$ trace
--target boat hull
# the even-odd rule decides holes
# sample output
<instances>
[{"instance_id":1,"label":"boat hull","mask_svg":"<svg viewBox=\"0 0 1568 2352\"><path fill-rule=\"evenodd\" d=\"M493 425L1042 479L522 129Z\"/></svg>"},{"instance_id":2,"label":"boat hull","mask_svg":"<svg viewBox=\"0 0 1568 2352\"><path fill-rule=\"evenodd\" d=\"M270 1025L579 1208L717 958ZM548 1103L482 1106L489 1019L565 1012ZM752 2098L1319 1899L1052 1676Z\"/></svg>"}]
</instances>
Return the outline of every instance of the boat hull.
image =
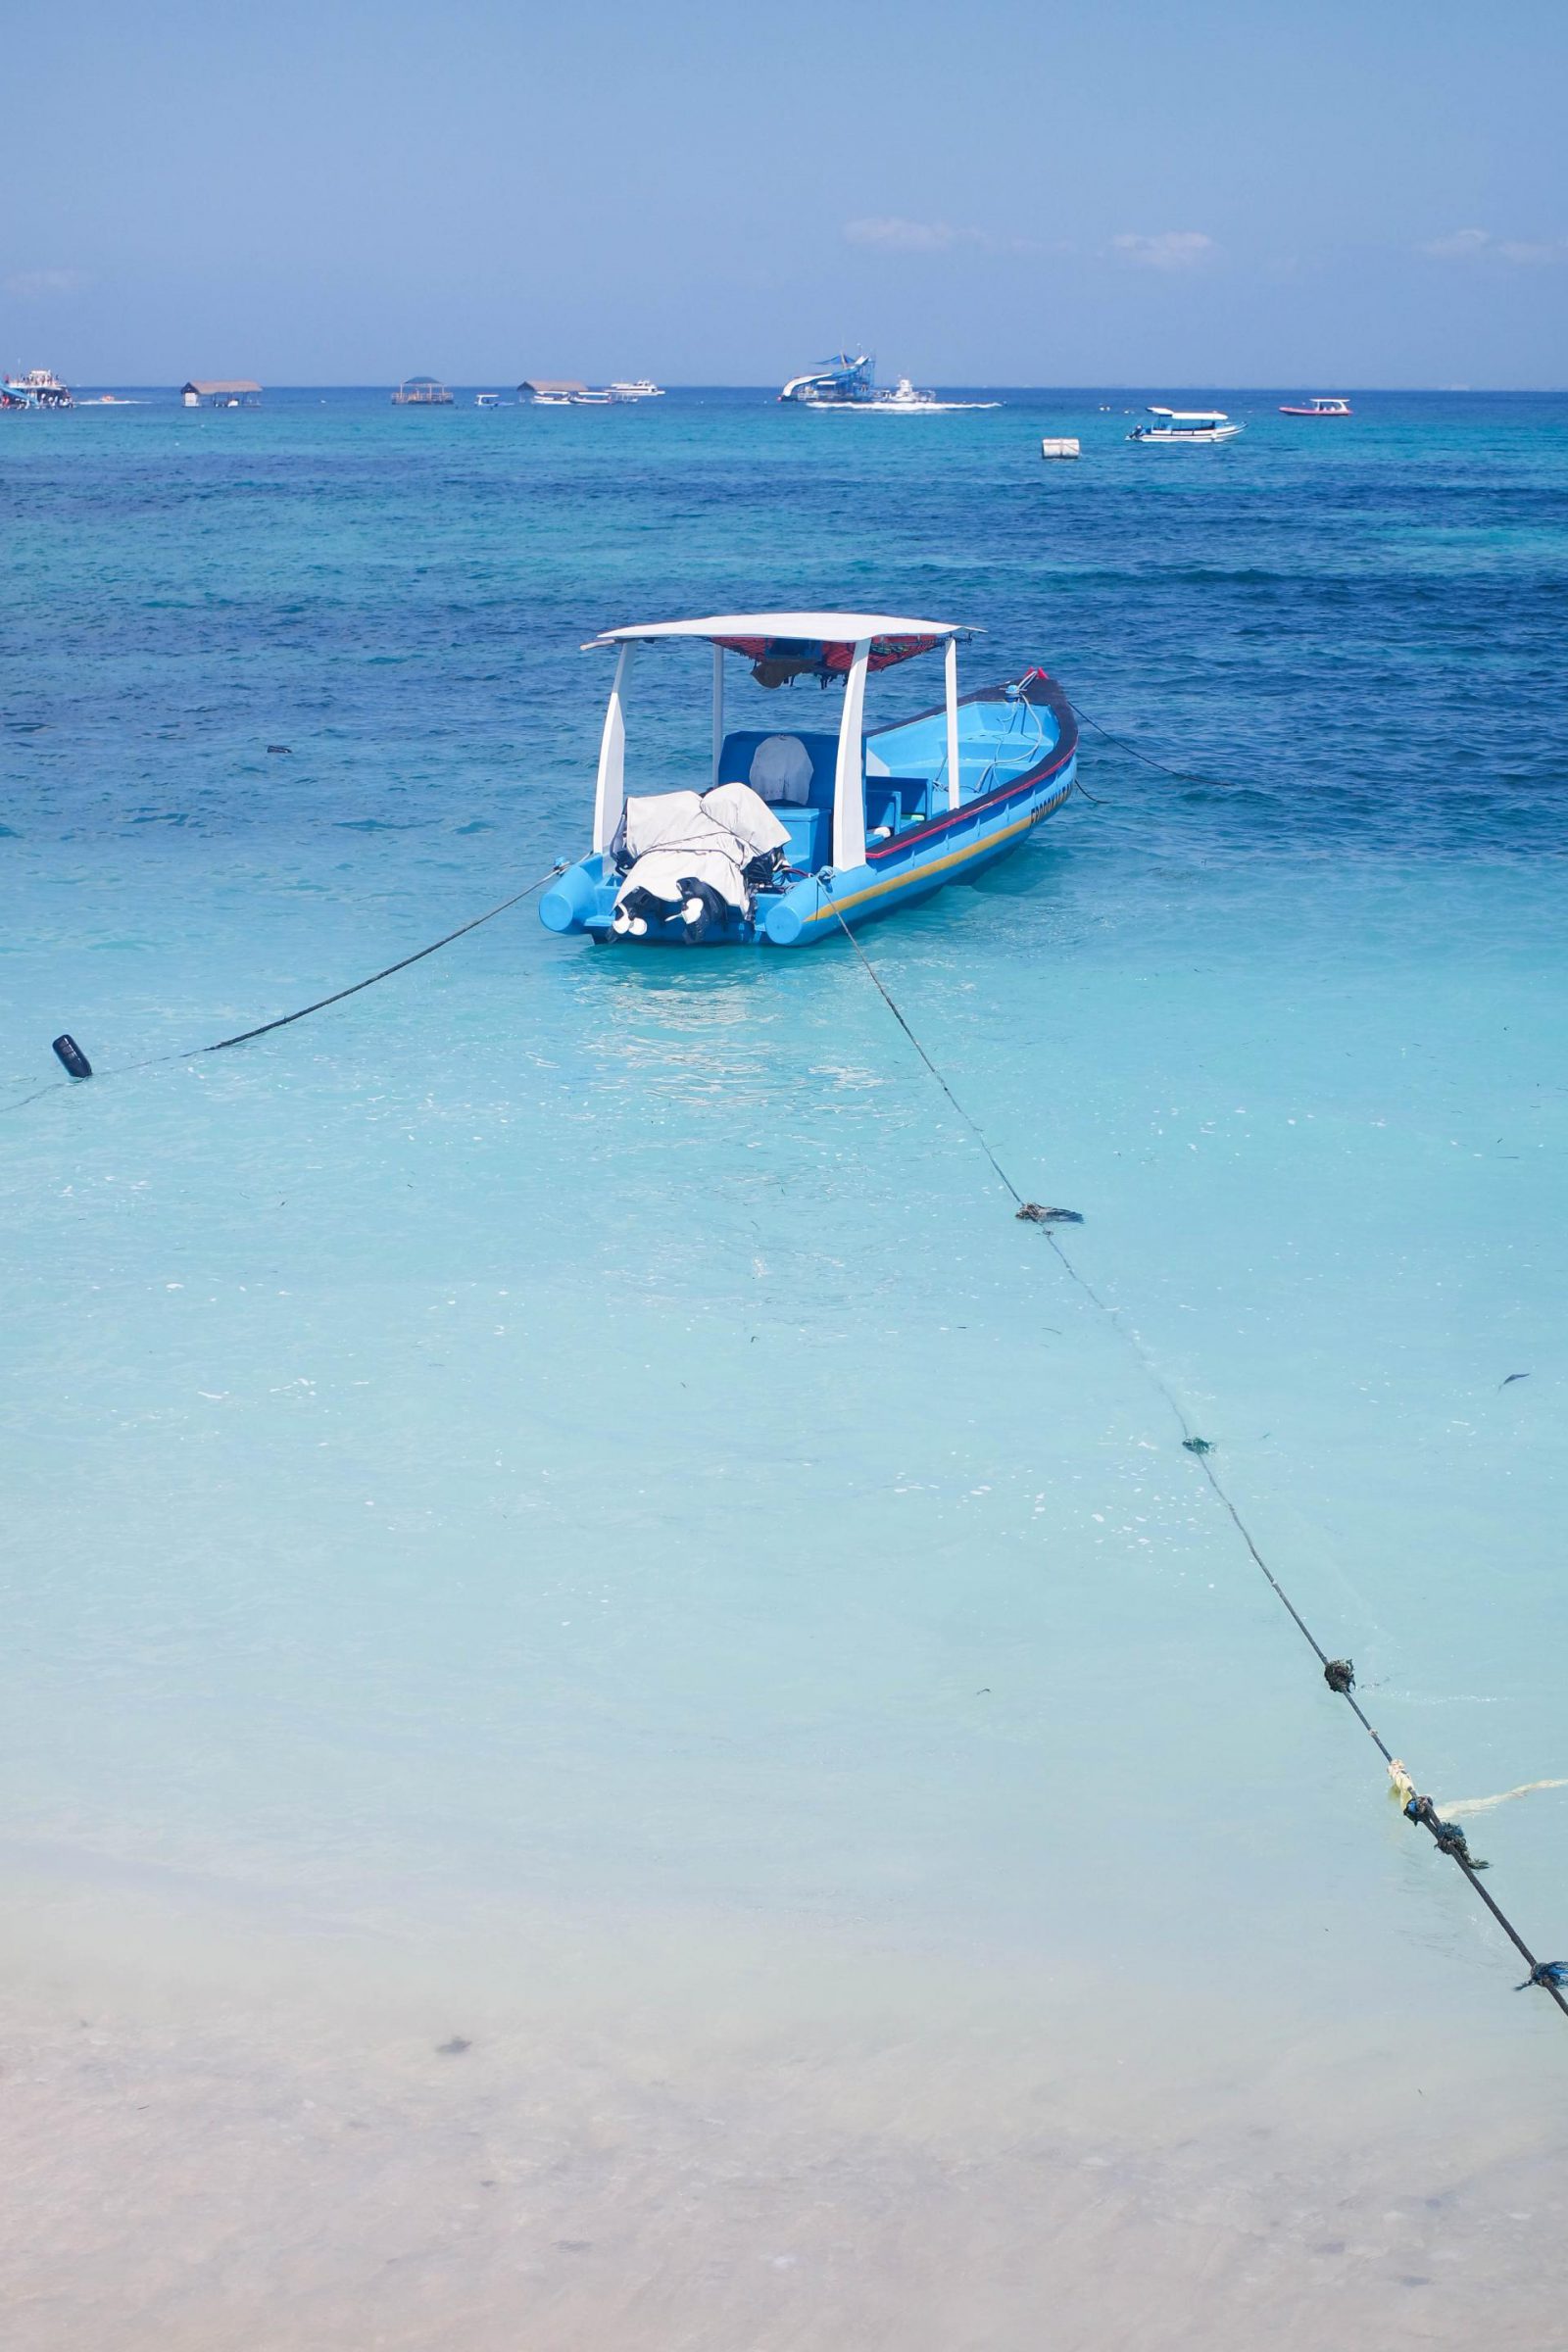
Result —
<instances>
[{"instance_id":1,"label":"boat hull","mask_svg":"<svg viewBox=\"0 0 1568 2352\"><path fill-rule=\"evenodd\" d=\"M1225 443L1237 437L1244 428L1237 424L1228 424L1222 427L1200 431L1173 432L1137 430L1127 435L1128 441L1149 447L1180 447L1210 446Z\"/></svg>"},{"instance_id":2,"label":"boat hull","mask_svg":"<svg viewBox=\"0 0 1568 2352\"><path fill-rule=\"evenodd\" d=\"M990 688L964 699L961 709L1012 700L1029 710L1049 712L1056 733L1049 746L1041 742L1039 759L958 806L868 846L865 862L843 870L825 868L799 876L782 889L758 893L749 915L729 910L695 942L679 919L657 923L633 943L614 942L611 919L623 877L609 855L594 852L562 873L540 903L545 927L561 933L583 932L604 944L804 947L908 907L956 881L967 881L1017 848L1069 799L1076 781L1077 722L1058 685L1037 670L1014 688ZM876 752L878 740L942 719L940 710L866 735L867 751Z\"/></svg>"}]
</instances>

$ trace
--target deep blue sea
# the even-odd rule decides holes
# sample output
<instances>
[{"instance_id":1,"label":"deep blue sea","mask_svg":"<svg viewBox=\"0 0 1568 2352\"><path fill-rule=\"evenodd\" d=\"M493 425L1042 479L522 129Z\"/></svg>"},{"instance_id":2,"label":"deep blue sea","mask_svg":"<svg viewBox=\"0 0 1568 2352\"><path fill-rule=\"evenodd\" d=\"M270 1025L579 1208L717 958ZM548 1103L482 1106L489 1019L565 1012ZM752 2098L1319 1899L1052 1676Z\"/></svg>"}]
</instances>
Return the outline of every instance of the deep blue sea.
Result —
<instances>
[{"instance_id":1,"label":"deep blue sea","mask_svg":"<svg viewBox=\"0 0 1568 2352\"><path fill-rule=\"evenodd\" d=\"M185 413L172 397L0 421L0 778L4 1439L3 1833L15 2228L0 2266L22 2351L407 2352L1016 2352L1561 2343L1568 2029L1464 1882L1390 1801L1386 1773L1220 1510L1151 1375L1176 1393L1271 1566L1422 1788L1462 1815L1495 1895L1543 1958L1568 1958L1568 1312L1565 871L1568 396L1356 394L1349 423L1293 423L1273 394L1206 392L1248 427L1228 448L1152 451L1124 438L1150 389L999 394L993 410L884 419L781 411L765 393L690 392L612 411L394 410L384 391L269 392L259 411ZM1025 1225L844 941L804 953L609 954L546 933L529 904L348 1004L222 1056L142 1063L268 1020L406 956L586 846L607 664L579 646L607 624L815 604L973 622L967 683L1048 666L1087 714L1079 796L987 879L860 935L884 982L1022 1191L1084 1215L1062 1244L1112 1321ZM633 790L700 777L709 737L705 651L644 656L627 750ZM872 720L939 698L939 668L873 682ZM49 1089L67 1029L104 1074ZM1081 435L1081 463L1042 464L1041 434ZM814 687L764 709L815 719Z\"/></svg>"}]
</instances>

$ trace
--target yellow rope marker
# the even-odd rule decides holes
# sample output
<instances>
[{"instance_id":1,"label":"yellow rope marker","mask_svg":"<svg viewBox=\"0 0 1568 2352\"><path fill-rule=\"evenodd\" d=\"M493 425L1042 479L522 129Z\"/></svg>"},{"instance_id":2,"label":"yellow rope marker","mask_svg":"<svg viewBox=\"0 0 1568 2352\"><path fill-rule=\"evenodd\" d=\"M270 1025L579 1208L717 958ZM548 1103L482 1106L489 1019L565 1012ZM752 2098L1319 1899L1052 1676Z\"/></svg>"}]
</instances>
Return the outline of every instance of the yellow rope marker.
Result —
<instances>
[{"instance_id":1,"label":"yellow rope marker","mask_svg":"<svg viewBox=\"0 0 1568 2352\"><path fill-rule=\"evenodd\" d=\"M1395 1758L1390 1761L1388 1767L1391 1784L1391 1793L1402 1806L1416 1796L1415 1786L1400 1760Z\"/></svg>"}]
</instances>

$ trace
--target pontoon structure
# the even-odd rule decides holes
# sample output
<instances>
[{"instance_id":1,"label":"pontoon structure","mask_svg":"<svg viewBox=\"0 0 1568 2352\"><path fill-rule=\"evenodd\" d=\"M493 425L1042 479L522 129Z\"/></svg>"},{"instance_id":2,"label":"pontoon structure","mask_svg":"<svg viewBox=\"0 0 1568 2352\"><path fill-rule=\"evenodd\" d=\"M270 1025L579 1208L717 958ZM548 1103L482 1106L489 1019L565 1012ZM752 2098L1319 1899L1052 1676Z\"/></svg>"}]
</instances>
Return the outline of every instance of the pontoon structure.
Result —
<instances>
[{"instance_id":1,"label":"pontoon structure","mask_svg":"<svg viewBox=\"0 0 1568 2352\"><path fill-rule=\"evenodd\" d=\"M547 927L614 942L803 945L906 905L1004 855L1067 799L1074 783L1077 731L1069 703L1045 670L959 696L957 644L977 633L963 623L877 613L771 611L641 624L603 631L584 651L613 650L615 664L598 760L591 849L545 894L540 910ZM628 795L626 778L627 706L635 657L672 641L706 642L711 650L711 741L698 788ZM725 656L746 662L756 685L773 691L799 680L843 689L835 729L729 725ZM945 698L937 708L866 731L863 706L869 677L940 648L945 662Z\"/></svg>"}]
</instances>

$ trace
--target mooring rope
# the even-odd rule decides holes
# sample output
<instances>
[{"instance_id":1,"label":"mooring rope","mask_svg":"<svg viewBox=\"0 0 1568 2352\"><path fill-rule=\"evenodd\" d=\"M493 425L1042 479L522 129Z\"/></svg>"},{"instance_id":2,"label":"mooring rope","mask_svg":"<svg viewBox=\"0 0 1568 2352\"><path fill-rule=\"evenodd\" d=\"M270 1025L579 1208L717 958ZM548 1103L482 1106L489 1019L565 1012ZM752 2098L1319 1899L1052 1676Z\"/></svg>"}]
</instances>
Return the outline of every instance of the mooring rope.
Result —
<instances>
[{"instance_id":1,"label":"mooring rope","mask_svg":"<svg viewBox=\"0 0 1568 2352\"><path fill-rule=\"evenodd\" d=\"M1070 700L1069 707L1080 721L1092 727L1108 742L1170 778L1187 784L1213 785L1216 779L1197 775L1189 771L1178 771L1120 735L1116 734ZM1084 798L1092 800L1093 796L1084 793Z\"/></svg>"},{"instance_id":2,"label":"mooring rope","mask_svg":"<svg viewBox=\"0 0 1568 2352\"><path fill-rule=\"evenodd\" d=\"M550 869L499 904L467 921L442 937L366 978L292 1012L204 1046L176 1050L85 1074L106 1078L200 1057L251 1042L342 1002L426 958L521 903L564 870L564 860L557 860ZM17 1111L50 1093L81 1083L80 1077L66 1077L3 1106L4 1112Z\"/></svg>"},{"instance_id":3,"label":"mooring rope","mask_svg":"<svg viewBox=\"0 0 1568 2352\"><path fill-rule=\"evenodd\" d=\"M1469 1853L1464 1831L1440 1816L1430 1798L1418 1795L1408 1774L1355 1697L1353 1664L1330 1656L1267 1561L1259 1544L1214 1467L1211 1443L1198 1435L1180 1399L1120 1310L1105 1300L1074 1264L1053 1227L1059 1222L1078 1222L1073 1212L1048 1209L1024 1200L976 1119L961 1102L837 906L833 910L860 964L944 1096L975 1136L1000 1182L1015 1203L1017 1220L1036 1224L1071 1281L1109 1321L1170 1411L1181 1433L1181 1445L1193 1457L1249 1554L1319 1662L1328 1688L1345 1701L1384 1760L1395 1791L1402 1796L1404 1816L1429 1832L1440 1851L1453 1861L1525 1962L1530 1973L1519 1989L1540 1987L1568 2015L1568 1962L1540 1962L1514 1924L1477 1876L1488 1865Z\"/></svg>"}]
</instances>

